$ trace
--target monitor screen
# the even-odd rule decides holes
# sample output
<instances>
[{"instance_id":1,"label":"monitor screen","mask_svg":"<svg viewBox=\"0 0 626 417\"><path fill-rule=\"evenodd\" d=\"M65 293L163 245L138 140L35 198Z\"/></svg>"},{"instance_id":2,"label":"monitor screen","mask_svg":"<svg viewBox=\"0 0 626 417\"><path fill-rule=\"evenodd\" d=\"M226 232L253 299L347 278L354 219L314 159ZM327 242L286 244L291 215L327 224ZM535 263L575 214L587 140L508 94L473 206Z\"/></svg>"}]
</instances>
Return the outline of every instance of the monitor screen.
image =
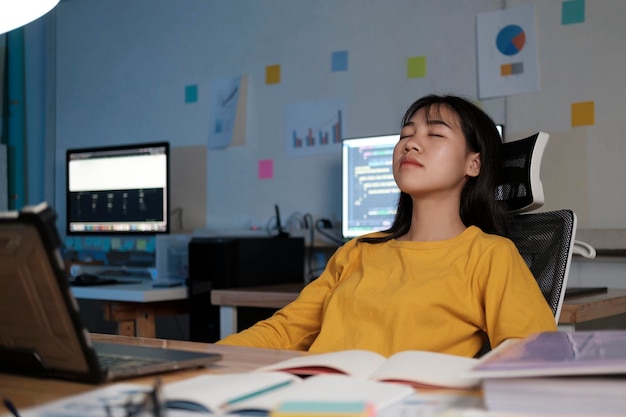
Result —
<instances>
[{"instance_id":1,"label":"monitor screen","mask_svg":"<svg viewBox=\"0 0 626 417\"><path fill-rule=\"evenodd\" d=\"M392 158L394 146L399 141L399 134L391 135L354 138L346 138L342 142L342 236L347 239L356 237L364 234L389 228L393 221L396 212L399 195L399 190L393 178L392 165Z\"/></svg>"},{"instance_id":2,"label":"monitor screen","mask_svg":"<svg viewBox=\"0 0 626 417\"><path fill-rule=\"evenodd\" d=\"M169 144L165 142L155 143L72 149L66 150L67 200L66 204L67 226L67 234L152 234L169 232Z\"/></svg>"}]
</instances>

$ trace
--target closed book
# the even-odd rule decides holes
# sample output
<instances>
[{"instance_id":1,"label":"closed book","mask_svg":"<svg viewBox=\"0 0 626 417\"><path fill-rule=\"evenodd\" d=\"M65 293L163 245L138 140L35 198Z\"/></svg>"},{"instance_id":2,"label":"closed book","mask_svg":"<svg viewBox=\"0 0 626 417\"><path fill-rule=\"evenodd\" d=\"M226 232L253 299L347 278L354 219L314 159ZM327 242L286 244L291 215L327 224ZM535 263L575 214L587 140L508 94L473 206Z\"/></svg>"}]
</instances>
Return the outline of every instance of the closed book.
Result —
<instances>
[{"instance_id":1,"label":"closed book","mask_svg":"<svg viewBox=\"0 0 626 417\"><path fill-rule=\"evenodd\" d=\"M528 413L546 415L593 416L626 416L626 375L607 375L605 376L574 376L552 377L530 377L487 379L483 384L483 399L485 407L490 411L499 412L505 412Z\"/></svg>"},{"instance_id":2,"label":"closed book","mask_svg":"<svg viewBox=\"0 0 626 417\"><path fill-rule=\"evenodd\" d=\"M544 415L570 415L589 416L626 415L626 330L596 330L573 332L549 332L539 333L509 344L483 360L472 370L471 374L482 379L482 384L485 407L490 411L507 412L538 413Z\"/></svg>"},{"instance_id":3,"label":"closed book","mask_svg":"<svg viewBox=\"0 0 626 417\"><path fill-rule=\"evenodd\" d=\"M383 409L411 395L414 391L411 387L401 384L385 383L356 378L344 375L322 375L312 376L304 379L289 373L279 372L250 372L235 374L209 374L163 385L163 395L167 408L215 414L253 412L267 413L287 402L327 404L331 402L353 402L366 403L377 410Z\"/></svg>"},{"instance_id":4,"label":"closed book","mask_svg":"<svg viewBox=\"0 0 626 417\"><path fill-rule=\"evenodd\" d=\"M484 358L469 372L472 376L483 379L498 378L528 377L547 376L566 376L626 374L626 330L595 330L597 331L559 332L545 332L532 335L518 341L509 344Z\"/></svg>"}]
</instances>

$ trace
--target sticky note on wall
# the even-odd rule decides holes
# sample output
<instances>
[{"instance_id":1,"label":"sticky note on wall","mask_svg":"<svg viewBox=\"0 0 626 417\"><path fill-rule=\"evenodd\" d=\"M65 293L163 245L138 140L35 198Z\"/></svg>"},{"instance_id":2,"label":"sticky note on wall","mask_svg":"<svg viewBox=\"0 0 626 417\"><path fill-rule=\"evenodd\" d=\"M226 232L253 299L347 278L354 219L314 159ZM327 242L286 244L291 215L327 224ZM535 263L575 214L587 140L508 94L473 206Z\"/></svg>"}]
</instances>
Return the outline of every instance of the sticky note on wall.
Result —
<instances>
[{"instance_id":1,"label":"sticky note on wall","mask_svg":"<svg viewBox=\"0 0 626 417\"><path fill-rule=\"evenodd\" d=\"M595 101L588 101L586 102L579 102L571 104L571 123L573 127L580 126L595 125Z\"/></svg>"},{"instance_id":2,"label":"sticky note on wall","mask_svg":"<svg viewBox=\"0 0 626 417\"><path fill-rule=\"evenodd\" d=\"M585 0L569 0L567 1L563 1L562 6L562 12L561 19L562 25L581 23L585 21Z\"/></svg>"},{"instance_id":3,"label":"sticky note on wall","mask_svg":"<svg viewBox=\"0 0 626 417\"><path fill-rule=\"evenodd\" d=\"M408 58L407 63L407 78L421 78L426 77L427 71L426 56L418 56L416 57L412 57Z\"/></svg>"},{"instance_id":4,"label":"sticky note on wall","mask_svg":"<svg viewBox=\"0 0 626 417\"><path fill-rule=\"evenodd\" d=\"M331 60L331 72L338 72L347 71L348 67L348 51L336 51L332 53Z\"/></svg>"},{"instance_id":5,"label":"sticky note on wall","mask_svg":"<svg viewBox=\"0 0 626 417\"><path fill-rule=\"evenodd\" d=\"M198 101L198 89L197 85L187 85L185 88L185 103L194 103Z\"/></svg>"},{"instance_id":6,"label":"sticky note on wall","mask_svg":"<svg viewBox=\"0 0 626 417\"><path fill-rule=\"evenodd\" d=\"M261 179L269 179L273 178L273 160L269 159L265 159L267 160L260 160L258 163L258 178Z\"/></svg>"},{"instance_id":7,"label":"sticky note on wall","mask_svg":"<svg viewBox=\"0 0 626 417\"><path fill-rule=\"evenodd\" d=\"M281 66L277 64L275 65L270 65L266 67L266 84L275 84L280 83L281 75Z\"/></svg>"}]
</instances>

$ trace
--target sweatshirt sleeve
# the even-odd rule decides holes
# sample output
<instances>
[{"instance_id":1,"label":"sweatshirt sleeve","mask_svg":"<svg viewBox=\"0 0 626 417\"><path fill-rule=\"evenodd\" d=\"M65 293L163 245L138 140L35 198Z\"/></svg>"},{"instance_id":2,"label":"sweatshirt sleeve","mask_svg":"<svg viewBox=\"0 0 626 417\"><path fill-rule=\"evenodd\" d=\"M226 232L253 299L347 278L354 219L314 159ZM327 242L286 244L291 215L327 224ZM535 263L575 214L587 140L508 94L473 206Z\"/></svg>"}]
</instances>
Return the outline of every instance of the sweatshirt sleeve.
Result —
<instances>
[{"instance_id":1,"label":"sweatshirt sleeve","mask_svg":"<svg viewBox=\"0 0 626 417\"><path fill-rule=\"evenodd\" d=\"M297 299L278 311L268 319L260 321L249 328L228 336L216 343L220 344L279 349L302 350L307 351L319 333L321 326L325 301L339 280L343 268L341 260L346 258L349 247L353 245L349 242L339 248L329 260L323 273L316 279L304 287Z\"/></svg>"},{"instance_id":2,"label":"sweatshirt sleeve","mask_svg":"<svg viewBox=\"0 0 626 417\"><path fill-rule=\"evenodd\" d=\"M493 348L508 338L521 338L533 333L545 331L556 331L556 320L534 277L513 243L509 241L508 244L493 246L489 256L485 259L488 278L484 290L484 297L487 332Z\"/></svg>"}]
</instances>

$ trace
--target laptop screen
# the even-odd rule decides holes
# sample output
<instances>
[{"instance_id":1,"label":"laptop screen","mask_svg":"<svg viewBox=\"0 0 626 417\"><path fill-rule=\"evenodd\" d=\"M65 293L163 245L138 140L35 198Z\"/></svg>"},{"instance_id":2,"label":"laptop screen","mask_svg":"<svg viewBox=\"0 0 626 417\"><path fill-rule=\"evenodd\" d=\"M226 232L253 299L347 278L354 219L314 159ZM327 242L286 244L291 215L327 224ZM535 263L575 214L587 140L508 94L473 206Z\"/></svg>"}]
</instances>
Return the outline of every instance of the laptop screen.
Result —
<instances>
[{"instance_id":1,"label":"laptop screen","mask_svg":"<svg viewBox=\"0 0 626 417\"><path fill-rule=\"evenodd\" d=\"M63 263L57 242L51 239L43 241L42 236L51 236L46 229L45 217L57 217L50 209L41 208L19 213L18 217L6 213L0 219L0 240L3 244L0 253L0 331L2 335L0 363L5 369L15 366L27 367L32 374L46 374L53 369L62 374L89 374L90 368L84 353L86 346L78 337L79 318L76 307L70 310L67 306L74 301L62 268Z\"/></svg>"},{"instance_id":2,"label":"laptop screen","mask_svg":"<svg viewBox=\"0 0 626 417\"><path fill-rule=\"evenodd\" d=\"M92 343L87 330L82 324L76 301L72 294L61 255L61 242L55 225L56 213L43 202L39 206L27 207L19 212L0 212L0 299L0 371L4 371L33 376L69 379L93 383L154 373L206 366L221 359L221 354L125 345L114 343ZM113 359L126 359L116 367L102 367L99 360L104 356Z\"/></svg>"}]
</instances>

